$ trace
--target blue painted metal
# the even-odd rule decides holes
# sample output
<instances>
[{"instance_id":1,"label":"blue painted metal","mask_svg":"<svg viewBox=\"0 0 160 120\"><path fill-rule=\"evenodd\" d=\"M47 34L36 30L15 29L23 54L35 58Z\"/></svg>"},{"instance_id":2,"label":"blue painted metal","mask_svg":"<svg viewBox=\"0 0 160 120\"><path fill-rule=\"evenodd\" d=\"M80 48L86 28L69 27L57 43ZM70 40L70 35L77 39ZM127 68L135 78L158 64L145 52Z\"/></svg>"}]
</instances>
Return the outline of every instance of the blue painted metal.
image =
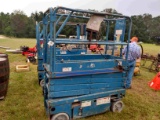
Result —
<instances>
[{"instance_id":1,"label":"blue painted metal","mask_svg":"<svg viewBox=\"0 0 160 120\"><path fill-rule=\"evenodd\" d=\"M116 41L117 43L116 36L116 31L121 30L122 32L122 34L120 36L120 40L118 41L123 42L124 42L125 31L126 25L126 20L124 19L120 19L116 20L116 21L114 33L114 41ZM114 50L113 48L112 55L114 54ZM115 47L115 45L112 46ZM121 52L122 52L122 51L121 50ZM120 52L120 54L121 54L121 53Z\"/></svg>"},{"instance_id":2,"label":"blue painted metal","mask_svg":"<svg viewBox=\"0 0 160 120\"><path fill-rule=\"evenodd\" d=\"M79 49L74 49L71 51L65 51L55 47L59 44L74 44L79 45L96 44L108 46L111 45L113 46L118 45L122 47L129 44L131 29L131 18L127 16L118 15L110 14L102 12L95 12L83 10L79 10L62 7L58 7L54 9L51 8L45 12L46 14L43 19L43 32L37 32L37 34L42 33L44 43L42 52L40 54L38 69L41 70L41 75L43 75L44 82L45 84L43 88L44 96L44 105L49 116L49 118L53 115L60 113L65 113L72 119L84 117L104 112L111 109L112 102L122 99L125 94L125 82L127 74L127 70L128 60L122 58L122 55L118 56L110 55L106 54L102 55L90 54L81 54L81 52L86 52L85 49L77 50ZM87 37L80 41L80 33L81 29L80 25L77 25L77 39L71 39L57 38L58 34L59 34L66 24L70 17L89 19L91 17L87 17L72 15L73 12L77 12L95 14L101 15L103 16L110 15L115 17L115 19L108 19L104 18L104 22L107 22L106 40L94 41L88 41ZM120 38L120 42L108 40L109 30L109 24L111 21L115 21L115 31L121 29L122 29L122 33ZM124 38L126 25L126 20L130 21L129 22L128 35L128 43L124 42ZM56 30L56 26L60 20L61 20L62 16L66 18L61 26L57 32ZM70 13L61 15L57 14L58 9L70 11ZM86 36L87 36L86 27L84 27L84 32ZM38 42L41 38L37 36ZM120 65L123 69L119 69ZM53 44L48 45L49 42ZM56 16L60 16L59 18Z\"/></svg>"},{"instance_id":3,"label":"blue painted metal","mask_svg":"<svg viewBox=\"0 0 160 120\"><path fill-rule=\"evenodd\" d=\"M43 52L44 54L46 50L47 51L48 48L47 48L47 44L51 37L52 33L53 32L49 32L48 34L48 28L50 28L50 31L53 31L52 23L54 20L53 14L51 18L50 16L50 20L48 23L48 15L43 18L43 21L40 22L36 24L36 37L37 41L38 57L38 69L37 67L38 72L38 76L39 84L40 82L44 77L44 73L42 75L42 71L44 72L43 63L47 62L48 63L47 61L44 61L44 58L48 57L48 59L45 60L49 60L49 56L47 56L45 53L43 56ZM85 54L87 53L87 49L77 48L70 50L61 50L58 48L56 48L56 55L60 55L73 54ZM80 38L80 25L77 25L77 36L79 40ZM56 22L56 24L57 26L59 22L64 15L63 14L61 15L60 16ZM63 22L62 26L57 33L61 33L60 32L64 26L65 25ZM39 30L42 23L43 27L44 28L40 28L42 29L41 34ZM66 22L64 23L66 23L69 17L65 20ZM45 47L46 49L44 49ZM49 50L48 53L49 54Z\"/></svg>"},{"instance_id":4,"label":"blue painted metal","mask_svg":"<svg viewBox=\"0 0 160 120\"><path fill-rule=\"evenodd\" d=\"M77 32L76 30L77 34L77 39L80 39L80 25L77 25Z\"/></svg>"},{"instance_id":5,"label":"blue painted metal","mask_svg":"<svg viewBox=\"0 0 160 120\"><path fill-rule=\"evenodd\" d=\"M109 38L108 39L109 35L109 29L110 25L108 20L107 22L106 35L106 42L108 42ZM107 54L108 46L109 45L105 45L105 54Z\"/></svg>"},{"instance_id":6,"label":"blue painted metal","mask_svg":"<svg viewBox=\"0 0 160 120\"><path fill-rule=\"evenodd\" d=\"M66 50L56 49L56 55L61 55L74 54L72 55L81 54L87 54L87 50L86 49L82 49L74 48L71 50Z\"/></svg>"},{"instance_id":7,"label":"blue painted metal","mask_svg":"<svg viewBox=\"0 0 160 120\"><path fill-rule=\"evenodd\" d=\"M65 97L62 99L46 99L45 104L46 102L46 113L47 111L48 115L52 115L57 114L63 111L64 112L68 114L70 118L78 118L85 117L89 115L93 115L95 114L102 113L110 109L111 103L107 103L99 105L96 105L97 101L97 99L106 97L107 96L124 96L125 94L125 89L119 89L115 90L112 90L100 92L92 94L78 96L70 97ZM87 101L91 101L91 105L90 106L82 107L81 108L82 104L83 103ZM56 108L54 110L50 109L52 108ZM82 109L82 111L78 111L81 109ZM78 103L74 105L74 103ZM73 108L73 113L72 111ZM88 113L90 114L85 114ZM103 109L104 108L106 109Z\"/></svg>"},{"instance_id":8,"label":"blue painted metal","mask_svg":"<svg viewBox=\"0 0 160 120\"><path fill-rule=\"evenodd\" d=\"M69 13L67 17L59 29L56 34L56 38L57 37L65 25L72 14L73 12L70 13L70 15Z\"/></svg>"},{"instance_id":9,"label":"blue painted metal","mask_svg":"<svg viewBox=\"0 0 160 120\"><path fill-rule=\"evenodd\" d=\"M96 41L90 41L90 43L87 39L79 41L79 39L65 39L61 38L63 39L57 39L55 42L55 43L60 44L64 43L65 44L93 44L106 45L106 44L109 45L126 45L129 43L123 42L118 43L115 41L110 41L108 42L104 41L100 41L96 40L98 41L94 40Z\"/></svg>"},{"instance_id":10,"label":"blue painted metal","mask_svg":"<svg viewBox=\"0 0 160 120\"><path fill-rule=\"evenodd\" d=\"M60 16L56 22L56 26L58 24L61 19L64 15L60 15Z\"/></svg>"},{"instance_id":11,"label":"blue painted metal","mask_svg":"<svg viewBox=\"0 0 160 120\"><path fill-rule=\"evenodd\" d=\"M114 33L116 33L116 30L122 30L122 33L120 37L120 41L123 42L124 40L125 33L126 23L126 19L120 19L116 20L116 21ZM114 40L116 40L116 37L114 35Z\"/></svg>"}]
</instances>

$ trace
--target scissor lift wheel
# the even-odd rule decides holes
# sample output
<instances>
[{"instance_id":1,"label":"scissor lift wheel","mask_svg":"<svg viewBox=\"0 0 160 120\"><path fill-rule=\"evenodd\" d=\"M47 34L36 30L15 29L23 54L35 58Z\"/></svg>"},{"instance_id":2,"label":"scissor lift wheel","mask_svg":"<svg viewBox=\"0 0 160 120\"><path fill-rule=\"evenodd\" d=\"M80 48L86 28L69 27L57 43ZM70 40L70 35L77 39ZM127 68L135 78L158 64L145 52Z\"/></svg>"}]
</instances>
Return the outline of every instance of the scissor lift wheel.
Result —
<instances>
[{"instance_id":1,"label":"scissor lift wheel","mask_svg":"<svg viewBox=\"0 0 160 120\"><path fill-rule=\"evenodd\" d=\"M51 118L51 120L69 120L69 116L65 113L58 113L60 114L53 115Z\"/></svg>"},{"instance_id":2,"label":"scissor lift wheel","mask_svg":"<svg viewBox=\"0 0 160 120\"><path fill-rule=\"evenodd\" d=\"M40 86L43 87L44 85L44 80L42 80L44 79L40 80Z\"/></svg>"},{"instance_id":3,"label":"scissor lift wheel","mask_svg":"<svg viewBox=\"0 0 160 120\"><path fill-rule=\"evenodd\" d=\"M117 102L113 102L111 106L111 111L114 112L121 112L124 106L124 103L121 101L115 101Z\"/></svg>"}]
</instances>

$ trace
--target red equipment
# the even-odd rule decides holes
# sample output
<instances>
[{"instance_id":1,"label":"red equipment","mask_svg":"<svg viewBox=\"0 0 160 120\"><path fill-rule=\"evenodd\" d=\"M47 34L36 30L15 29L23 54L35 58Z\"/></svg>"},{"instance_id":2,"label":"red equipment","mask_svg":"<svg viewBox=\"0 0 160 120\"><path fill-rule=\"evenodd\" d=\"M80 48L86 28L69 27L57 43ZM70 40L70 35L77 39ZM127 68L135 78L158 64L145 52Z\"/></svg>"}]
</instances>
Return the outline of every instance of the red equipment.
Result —
<instances>
[{"instance_id":1,"label":"red equipment","mask_svg":"<svg viewBox=\"0 0 160 120\"><path fill-rule=\"evenodd\" d=\"M32 48L30 48L27 46L21 46L20 48L22 52L22 55L25 55L27 59L27 62L29 59L30 62L35 63L36 61L35 57L36 55L37 50L36 46Z\"/></svg>"},{"instance_id":2,"label":"red equipment","mask_svg":"<svg viewBox=\"0 0 160 120\"><path fill-rule=\"evenodd\" d=\"M160 90L160 72L158 73L157 74L152 81L149 82L149 86L153 89L156 90Z\"/></svg>"},{"instance_id":3,"label":"red equipment","mask_svg":"<svg viewBox=\"0 0 160 120\"><path fill-rule=\"evenodd\" d=\"M98 50L103 50L103 48L102 48L97 45L90 45L89 51L90 49L92 52L96 52Z\"/></svg>"},{"instance_id":4,"label":"red equipment","mask_svg":"<svg viewBox=\"0 0 160 120\"><path fill-rule=\"evenodd\" d=\"M37 51L37 50L36 46L32 48L26 47L28 46L23 46L22 48L21 46L22 54L23 55L27 55L31 53L36 53Z\"/></svg>"}]
</instances>

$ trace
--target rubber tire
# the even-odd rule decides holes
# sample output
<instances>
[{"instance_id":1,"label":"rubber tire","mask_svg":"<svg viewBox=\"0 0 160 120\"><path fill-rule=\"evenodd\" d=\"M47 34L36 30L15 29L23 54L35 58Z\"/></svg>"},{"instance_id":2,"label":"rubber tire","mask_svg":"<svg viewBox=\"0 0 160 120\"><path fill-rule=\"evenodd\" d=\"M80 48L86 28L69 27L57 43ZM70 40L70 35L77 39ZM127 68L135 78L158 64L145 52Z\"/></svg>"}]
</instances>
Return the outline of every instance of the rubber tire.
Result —
<instances>
[{"instance_id":1,"label":"rubber tire","mask_svg":"<svg viewBox=\"0 0 160 120\"><path fill-rule=\"evenodd\" d=\"M44 85L44 79L42 79L42 81L41 79L39 83L42 88Z\"/></svg>"},{"instance_id":2,"label":"rubber tire","mask_svg":"<svg viewBox=\"0 0 160 120\"><path fill-rule=\"evenodd\" d=\"M59 113L57 114L52 116L51 119L52 120L69 120L69 116L65 113ZM59 119L60 118L62 119Z\"/></svg>"},{"instance_id":3,"label":"rubber tire","mask_svg":"<svg viewBox=\"0 0 160 120\"><path fill-rule=\"evenodd\" d=\"M111 111L114 112L121 112L124 106L124 103L123 102L119 100L120 101L116 101L112 103L111 107Z\"/></svg>"}]
</instances>

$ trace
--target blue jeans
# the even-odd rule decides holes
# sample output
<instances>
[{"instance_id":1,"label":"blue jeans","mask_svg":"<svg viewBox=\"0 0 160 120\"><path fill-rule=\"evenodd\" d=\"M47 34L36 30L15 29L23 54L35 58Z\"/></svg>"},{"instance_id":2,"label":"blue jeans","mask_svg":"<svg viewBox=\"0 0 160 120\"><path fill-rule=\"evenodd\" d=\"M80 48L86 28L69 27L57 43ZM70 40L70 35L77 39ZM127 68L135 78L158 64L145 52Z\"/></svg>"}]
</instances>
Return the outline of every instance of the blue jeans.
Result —
<instances>
[{"instance_id":1,"label":"blue jeans","mask_svg":"<svg viewBox=\"0 0 160 120\"><path fill-rule=\"evenodd\" d=\"M126 88L129 88L131 85L132 79L134 72L134 70L136 62L135 60L131 60L133 61L128 61L128 65L129 69L128 67L129 70L127 76L126 84Z\"/></svg>"}]
</instances>

